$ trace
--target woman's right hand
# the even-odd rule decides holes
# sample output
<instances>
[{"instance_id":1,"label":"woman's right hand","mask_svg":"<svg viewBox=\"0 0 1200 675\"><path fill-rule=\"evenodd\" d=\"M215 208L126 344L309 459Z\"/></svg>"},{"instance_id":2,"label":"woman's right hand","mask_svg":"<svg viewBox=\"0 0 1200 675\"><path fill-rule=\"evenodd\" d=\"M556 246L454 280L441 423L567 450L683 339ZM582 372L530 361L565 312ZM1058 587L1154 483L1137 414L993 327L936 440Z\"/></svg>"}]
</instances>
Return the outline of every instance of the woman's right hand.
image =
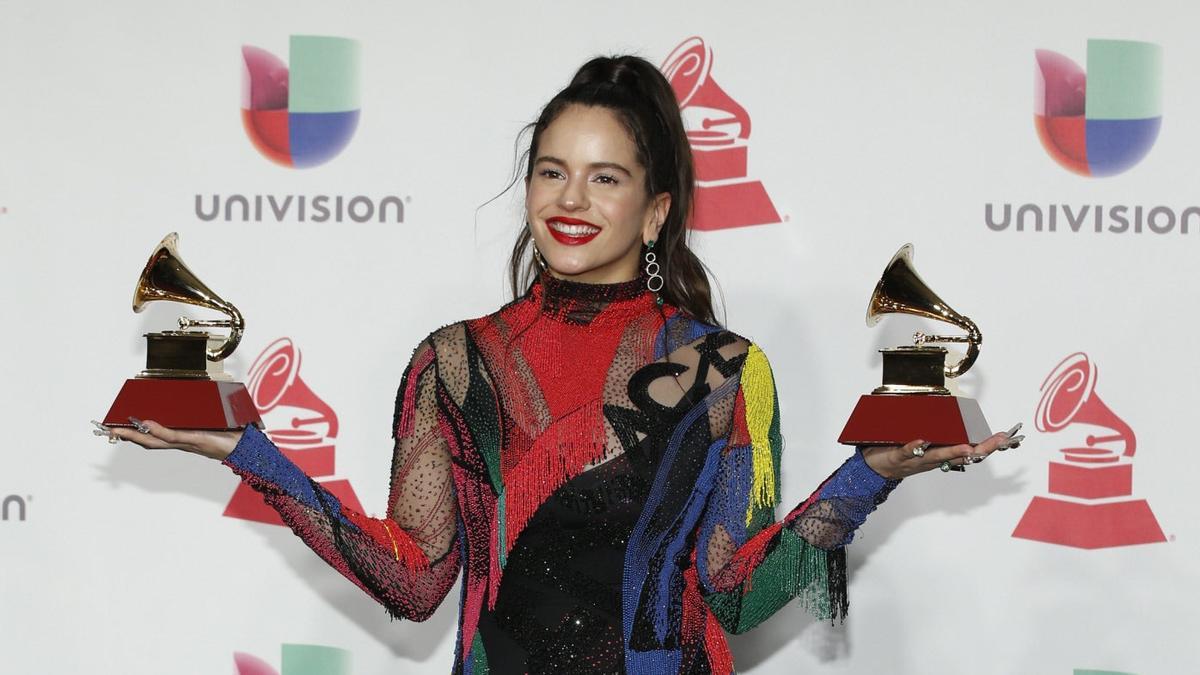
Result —
<instances>
[{"instance_id":1,"label":"woman's right hand","mask_svg":"<svg viewBox=\"0 0 1200 675\"><path fill-rule=\"evenodd\" d=\"M234 449L243 434L243 430L229 431L180 430L165 427L153 421L142 421L135 418L129 418L135 428L107 427L97 424L108 433L109 438L129 441L148 449L176 449L223 461Z\"/></svg>"}]
</instances>

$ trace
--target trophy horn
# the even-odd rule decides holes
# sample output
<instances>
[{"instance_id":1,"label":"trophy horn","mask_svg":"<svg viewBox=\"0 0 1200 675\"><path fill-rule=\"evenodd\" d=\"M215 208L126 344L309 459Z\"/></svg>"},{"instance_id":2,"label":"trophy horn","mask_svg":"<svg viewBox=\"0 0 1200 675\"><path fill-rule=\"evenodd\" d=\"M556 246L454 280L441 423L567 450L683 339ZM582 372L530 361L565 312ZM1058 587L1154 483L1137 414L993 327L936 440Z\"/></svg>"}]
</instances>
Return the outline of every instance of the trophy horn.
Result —
<instances>
[{"instance_id":1,"label":"trophy horn","mask_svg":"<svg viewBox=\"0 0 1200 675\"><path fill-rule=\"evenodd\" d=\"M231 329L228 336L216 349L206 349L206 357L212 361L220 361L229 356L238 346L244 330L244 319L237 308L207 287L183 262L177 251L178 235L173 232L164 237L151 254L135 287L132 308L135 313L140 313L148 302L169 301L202 307L218 311L228 316L229 320L195 320L180 316L179 323L181 329L192 327L218 327Z\"/></svg>"},{"instance_id":2,"label":"trophy horn","mask_svg":"<svg viewBox=\"0 0 1200 675\"><path fill-rule=\"evenodd\" d=\"M884 314L895 313L910 314L953 324L968 332L966 336L947 336L929 335L919 332L914 335L914 341L917 345L935 342L967 343L967 353L957 364L944 366L944 375L950 379L963 374L973 365L979 354L979 349L982 343L982 334L972 320L956 311L931 290L916 272L912 262L913 244L904 244L893 257L885 269L870 299L866 316L867 326L874 326Z\"/></svg>"}]
</instances>

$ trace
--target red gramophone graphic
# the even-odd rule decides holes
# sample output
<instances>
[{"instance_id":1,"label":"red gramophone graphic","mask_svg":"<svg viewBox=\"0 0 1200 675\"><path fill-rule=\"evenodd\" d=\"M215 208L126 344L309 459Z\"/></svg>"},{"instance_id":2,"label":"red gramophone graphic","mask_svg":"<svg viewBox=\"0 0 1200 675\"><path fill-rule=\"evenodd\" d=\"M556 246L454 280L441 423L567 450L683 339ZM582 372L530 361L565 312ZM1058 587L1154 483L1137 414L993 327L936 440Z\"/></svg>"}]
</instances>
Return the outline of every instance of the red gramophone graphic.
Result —
<instances>
[{"instance_id":1,"label":"red gramophone graphic","mask_svg":"<svg viewBox=\"0 0 1200 675\"><path fill-rule=\"evenodd\" d=\"M691 37L681 43L667 58L661 68L673 88L688 129L686 133L693 153L696 176L695 203L691 227L702 231L781 222L780 218L761 182L748 179L747 153L751 124L747 111L726 94L710 76L713 61L712 52L700 37Z\"/></svg>"},{"instance_id":2,"label":"red gramophone graphic","mask_svg":"<svg viewBox=\"0 0 1200 675\"><path fill-rule=\"evenodd\" d=\"M1063 462L1051 461L1049 465L1049 497L1035 496L1013 533L1014 537L1089 549L1162 542L1165 538L1146 500L1132 498L1132 458L1136 449L1136 438L1131 428L1107 407L1095 393L1097 369L1083 352L1067 356L1044 382L1036 416L1036 429L1048 433L1057 432L1076 424L1092 425L1111 432L1103 435L1090 434L1086 438L1086 447L1062 447ZM1102 445L1123 443L1123 452Z\"/></svg>"},{"instance_id":3,"label":"red gramophone graphic","mask_svg":"<svg viewBox=\"0 0 1200 675\"><path fill-rule=\"evenodd\" d=\"M335 452L334 441L338 432L338 419L333 409L313 393L300 377L301 354L289 338L280 338L265 348L252 365L248 378L249 393L264 422L267 435L289 459L310 477L326 477L335 475ZM246 484L240 483L222 515L277 525L283 525L276 511L265 504L261 496ZM347 507L362 512L362 507L349 482L345 480L319 481Z\"/></svg>"}]
</instances>

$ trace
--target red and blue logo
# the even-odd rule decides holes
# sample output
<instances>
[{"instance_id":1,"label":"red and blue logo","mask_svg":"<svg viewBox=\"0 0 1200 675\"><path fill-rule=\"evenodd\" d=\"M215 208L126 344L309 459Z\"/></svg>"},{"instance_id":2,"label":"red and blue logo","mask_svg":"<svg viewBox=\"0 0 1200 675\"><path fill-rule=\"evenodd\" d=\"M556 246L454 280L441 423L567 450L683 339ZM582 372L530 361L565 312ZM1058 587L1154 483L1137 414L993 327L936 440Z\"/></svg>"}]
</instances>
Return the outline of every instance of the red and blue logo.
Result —
<instances>
[{"instance_id":1,"label":"red and blue logo","mask_svg":"<svg viewBox=\"0 0 1200 675\"><path fill-rule=\"evenodd\" d=\"M348 144L357 128L360 112L359 83L359 46L356 41L338 37L316 36L291 36L289 44L290 66L266 50L248 45L242 47L244 63L241 112L244 126L252 143L264 156L282 165L295 168L307 168L322 164L337 156Z\"/></svg>"},{"instance_id":2,"label":"red and blue logo","mask_svg":"<svg viewBox=\"0 0 1200 675\"><path fill-rule=\"evenodd\" d=\"M1035 125L1042 144L1053 159L1068 170L1086 176L1112 176L1130 169L1146 156L1157 139L1162 121L1161 94L1162 47L1147 42L1088 39L1086 72L1068 57L1053 51L1037 50L1035 74Z\"/></svg>"}]
</instances>

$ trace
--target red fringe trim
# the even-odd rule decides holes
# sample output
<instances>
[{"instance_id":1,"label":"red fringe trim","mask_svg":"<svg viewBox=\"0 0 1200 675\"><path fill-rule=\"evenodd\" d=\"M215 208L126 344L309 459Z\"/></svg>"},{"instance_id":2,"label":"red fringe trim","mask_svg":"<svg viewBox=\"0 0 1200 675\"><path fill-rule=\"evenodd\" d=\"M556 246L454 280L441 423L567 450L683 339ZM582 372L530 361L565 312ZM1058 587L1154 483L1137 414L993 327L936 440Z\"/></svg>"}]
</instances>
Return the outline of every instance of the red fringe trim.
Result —
<instances>
[{"instance_id":1,"label":"red fringe trim","mask_svg":"<svg viewBox=\"0 0 1200 675\"><path fill-rule=\"evenodd\" d=\"M698 573L695 564L696 554L693 550L692 565L684 573L685 584L682 601L683 610L681 632L682 642L693 645L702 641L711 671L714 675L727 675L733 672L732 656L723 629L703 599L699 589Z\"/></svg>"},{"instance_id":2,"label":"red fringe trim","mask_svg":"<svg viewBox=\"0 0 1200 675\"><path fill-rule=\"evenodd\" d=\"M396 433L396 438L403 438L411 435L413 430L417 391L423 372L435 358L435 351L431 347L415 358L410 368L410 375L407 380L403 397L404 405Z\"/></svg>"},{"instance_id":3,"label":"red fringe trim","mask_svg":"<svg viewBox=\"0 0 1200 675\"><path fill-rule=\"evenodd\" d=\"M547 429L520 458L516 465L504 471L505 499L505 552L511 551L516 539L539 507L551 494L569 480L581 472L583 468L600 460L604 454L603 421L600 403L595 400L558 420Z\"/></svg>"},{"instance_id":4,"label":"red fringe trim","mask_svg":"<svg viewBox=\"0 0 1200 675\"><path fill-rule=\"evenodd\" d=\"M769 546L781 531L782 523L776 523L761 531L740 547L722 570L711 580L714 590L721 592L729 591L750 578L751 574L755 570L765 557Z\"/></svg>"}]
</instances>

